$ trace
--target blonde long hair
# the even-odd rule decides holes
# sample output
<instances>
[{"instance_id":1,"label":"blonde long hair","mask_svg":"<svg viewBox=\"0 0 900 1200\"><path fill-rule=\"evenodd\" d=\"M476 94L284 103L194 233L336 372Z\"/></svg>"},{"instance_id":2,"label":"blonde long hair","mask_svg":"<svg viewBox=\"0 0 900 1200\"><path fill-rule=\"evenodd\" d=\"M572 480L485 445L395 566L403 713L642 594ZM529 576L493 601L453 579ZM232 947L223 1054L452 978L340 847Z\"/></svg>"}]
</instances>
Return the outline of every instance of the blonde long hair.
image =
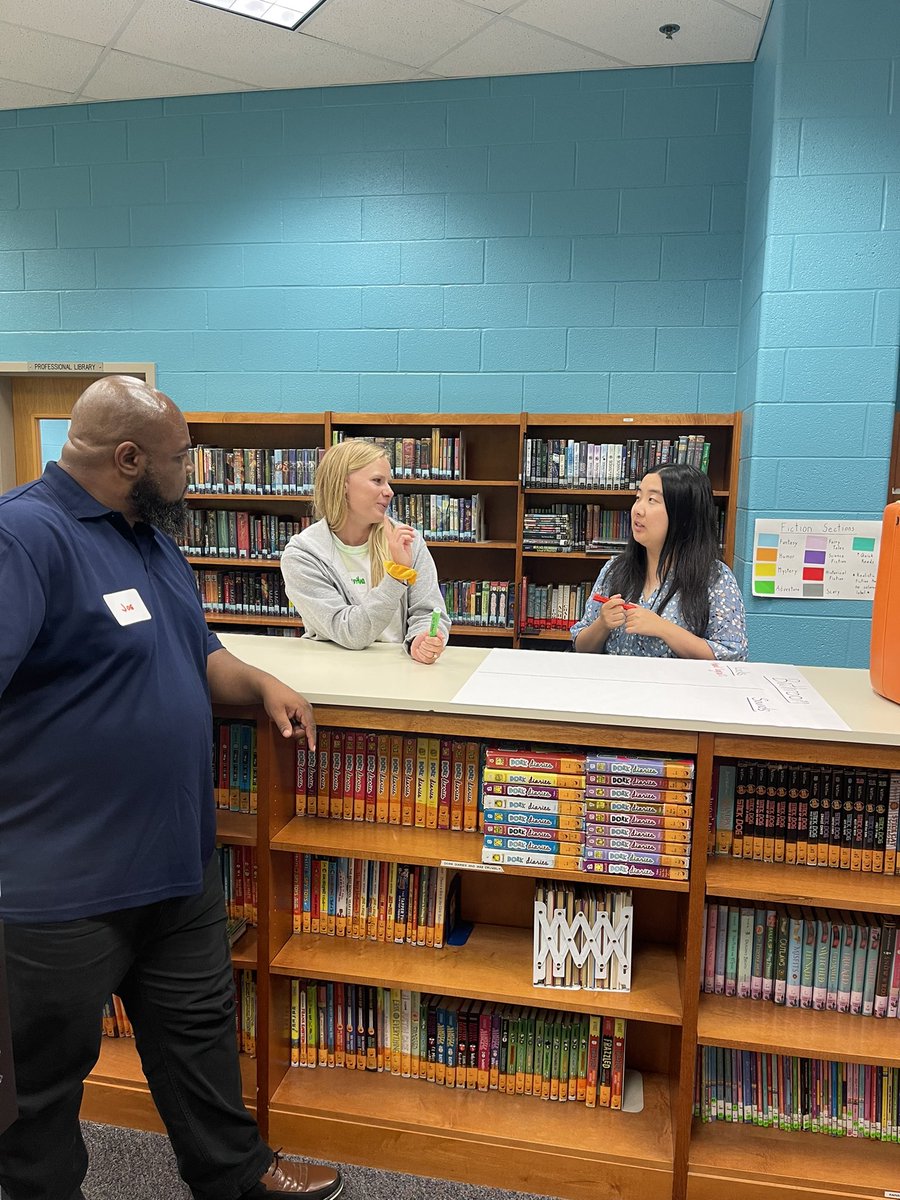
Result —
<instances>
[{"instance_id":1,"label":"blonde long hair","mask_svg":"<svg viewBox=\"0 0 900 1200\"><path fill-rule=\"evenodd\" d=\"M348 475L386 457L384 448L366 439L347 439L329 448L319 463L316 472L313 497L316 518L325 520L330 530L334 532L342 527L348 514L345 486ZM370 528L368 544L371 579L371 587L377 587L384 575L384 561L389 558L388 544L383 524L377 523Z\"/></svg>"}]
</instances>

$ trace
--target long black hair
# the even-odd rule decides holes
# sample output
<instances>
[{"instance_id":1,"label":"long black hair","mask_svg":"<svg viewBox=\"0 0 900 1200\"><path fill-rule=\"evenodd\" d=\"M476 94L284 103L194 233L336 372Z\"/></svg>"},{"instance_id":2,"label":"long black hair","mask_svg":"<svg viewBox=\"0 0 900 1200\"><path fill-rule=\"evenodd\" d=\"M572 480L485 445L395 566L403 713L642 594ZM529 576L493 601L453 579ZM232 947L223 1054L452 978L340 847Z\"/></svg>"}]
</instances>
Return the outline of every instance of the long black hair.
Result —
<instances>
[{"instance_id":1,"label":"long black hair","mask_svg":"<svg viewBox=\"0 0 900 1200\"><path fill-rule=\"evenodd\" d=\"M709 621L709 588L717 571L719 558L717 514L711 486L706 474L688 464L668 463L650 471L660 476L669 529L660 553L658 568L660 586L655 611L661 614L676 593L680 594L682 612L689 630L698 636L703 636ZM647 557L645 548L637 542L629 528L628 540L624 551L613 560L607 583L609 595L621 594L624 600L635 602L640 598L646 577Z\"/></svg>"}]
</instances>

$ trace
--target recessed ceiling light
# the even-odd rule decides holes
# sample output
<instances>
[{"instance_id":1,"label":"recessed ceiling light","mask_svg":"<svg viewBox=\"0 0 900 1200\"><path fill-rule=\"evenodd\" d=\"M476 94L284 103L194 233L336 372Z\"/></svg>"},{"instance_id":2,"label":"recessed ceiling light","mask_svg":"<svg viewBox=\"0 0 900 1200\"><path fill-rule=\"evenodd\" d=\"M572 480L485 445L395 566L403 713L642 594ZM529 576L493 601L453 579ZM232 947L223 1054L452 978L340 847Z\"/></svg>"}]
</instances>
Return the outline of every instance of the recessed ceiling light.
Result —
<instances>
[{"instance_id":1,"label":"recessed ceiling light","mask_svg":"<svg viewBox=\"0 0 900 1200\"><path fill-rule=\"evenodd\" d=\"M324 0L286 0L286 3L272 3L267 0L192 0L194 2L290 30L294 30L326 1Z\"/></svg>"}]
</instances>

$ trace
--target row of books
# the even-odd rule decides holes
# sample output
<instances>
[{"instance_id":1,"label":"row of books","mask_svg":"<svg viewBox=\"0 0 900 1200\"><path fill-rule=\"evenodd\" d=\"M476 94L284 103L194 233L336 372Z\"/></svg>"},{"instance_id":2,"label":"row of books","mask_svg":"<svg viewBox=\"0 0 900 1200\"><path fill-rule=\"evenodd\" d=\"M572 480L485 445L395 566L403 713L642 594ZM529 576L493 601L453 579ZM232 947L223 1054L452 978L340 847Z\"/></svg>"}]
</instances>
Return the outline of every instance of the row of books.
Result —
<instances>
[{"instance_id":1,"label":"row of books","mask_svg":"<svg viewBox=\"0 0 900 1200\"><path fill-rule=\"evenodd\" d=\"M257 858L255 847L249 846L221 845L218 851L228 918L242 918L252 925L257 924L258 906Z\"/></svg>"},{"instance_id":2,"label":"row of books","mask_svg":"<svg viewBox=\"0 0 900 1200\"><path fill-rule=\"evenodd\" d=\"M601 873L637 874L674 879L688 879L694 762L690 759L656 759L599 753L490 746L485 748L482 781L484 843L482 855L483 862Z\"/></svg>"},{"instance_id":3,"label":"row of books","mask_svg":"<svg viewBox=\"0 0 900 1200\"><path fill-rule=\"evenodd\" d=\"M550 545L558 552L584 551L602 553L616 553L623 547L630 531L630 511L626 509L611 509L595 504L530 505L523 518L523 550L544 550Z\"/></svg>"},{"instance_id":4,"label":"row of books","mask_svg":"<svg viewBox=\"0 0 900 1200\"><path fill-rule=\"evenodd\" d=\"M372 986L292 979L291 984L291 1065L376 1071L431 1082L439 1086L513 1095L530 1095L546 1100L583 1102L587 1107L621 1108L624 1087L626 1023L624 1019L552 1011Z\"/></svg>"},{"instance_id":5,"label":"row of books","mask_svg":"<svg viewBox=\"0 0 900 1200\"><path fill-rule=\"evenodd\" d=\"M478 494L469 495L429 494L416 493L407 495L396 493L391 503L391 514L396 521L410 525L418 530L426 541L447 541L478 542L486 540L483 498Z\"/></svg>"},{"instance_id":6,"label":"row of books","mask_svg":"<svg viewBox=\"0 0 900 1200\"><path fill-rule=\"evenodd\" d=\"M887 1067L705 1046L699 1048L694 1094L694 1114L703 1120L750 1124L782 1130L820 1133L836 1137L855 1137L890 1142L900 1141L900 1069Z\"/></svg>"},{"instance_id":7,"label":"row of books","mask_svg":"<svg viewBox=\"0 0 900 1200\"><path fill-rule=\"evenodd\" d=\"M296 813L313 816L440 829L476 831L479 821L479 741L396 734L359 733L347 730L319 729L315 752L298 742L296 781Z\"/></svg>"},{"instance_id":8,"label":"row of books","mask_svg":"<svg viewBox=\"0 0 900 1200\"><path fill-rule=\"evenodd\" d=\"M711 445L701 433L668 439L628 439L622 443L594 443L582 440L559 438L550 439L526 437L523 444L522 484L526 487L562 487L621 490L634 489L647 472L667 462L688 463L707 473Z\"/></svg>"},{"instance_id":9,"label":"row of books","mask_svg":"<svg viewBox=\"0 0 900 1200\"><path fill-rule=\"evenodd\" d=\"M444 945L446 920L450 911L458 911L458 903L448 906L448 893L451 888L459 889L459 875L449 875L447 868L343 857L338 858L300 854L293 856L293 928L295 932L440 948Z\"/></svg>"},{"instance_id":10,"label":"row of books","mask_svg":"<svg viewBox=\"0 0 900 1200\"><path fill-rule=\"evenodd\" d=\"M715 854L761 861L838 868L846 870L893 875L898 871L898 841L900 837L900 773L861 767L836 767L761 761L739 760L717 763L713 785L709 846Z\"/></svg>"},{"instance_id":11,"label":"row of books","mask_svg":"<svg viewBox=\"0 0 900 1200\"><path fill-rule=\"evenodd\" d=\"M572 584L563 583L553 584L541 584L532 582L528 576L523 576L521 583L519 628L522 633L555 630L568 632L570 628L582 615L591 593L592 584L587 582Z\"/></svg>"},{"instance_id":12,"label":"row of books","mask_svg":"<svg viewBox=\"0 0 900 1200\"><path fill-rule=\"evenodd\" d=\"M633 917L632 892L626 889L612 890L594 886L556 883L550 880L538 880L535 885L533 986L598 991L629 991L631 984L631 960Z\"/></svg>"},{"instance_id":13,"label":"row of books","mask_svg":"<svg viewBox=\"0 0 900 1200\"><path fill-rule=\"evenodd\" d=\"M496 627L509 628L513 626L514 612L515 582L507 581L476 580L447 580L439 584L448 614L453 624L477 627Z\"/></svg>"},{"instance_id":14,"label":"row of books","mask_svg":"<svg viewBox=\"0 0 900 1200\"><path fill-rule=\"evenodd\" d=\"M287 519L271 514L229 510L188 509L184 531L177 542L184 553L191 556L247 559L279 560L283 549L291 537L310 525L313 519L310 515Z\"/></svg>"},{"instance_id":15,"label":"row of books","mask_svg":"<svg viewBox=\"0 0 900 1200\"><path fill-rule=\"evenodd\" d=\"M744 904L708 904L705 910L703 992L766 1000L781 1005L878 1017L897 1017L900 998L900 942L894 917L788 905L757 907Z\"/></svg>"},{"instance_id":16,"label":"row of books","mask_svg":"<svg viewBox=\"0 0 900 1200\"><path fill-rule=\"evenodd\" d=\"M280 572L271 569L248 570L193 568L204 612L281 617L297 617L296 611L288 598Z\"/></svg>"},{"instance_id":17,"label":"row of books","mask_svg":"<svg viewBox=\"0 0 900 1200\"><path fill-rule=\"evenodd\" d=\"M423 437L405 436L396 437L384 436L373 436L365 439L383 447L394 477L398 479L413 478L459 480L465 478L465 439L459 435L442 435L436 427L430 436ZM333 444L337 444L350 436L343 431L332 431Z\"/></svg>"},{"instance_id":18,"label":"row of books","mask_svg":"<svg viewBox=\"0 0 900 1200\"><path fill-rule=\"evenodd\" d=\"M567 552L573 549L572 523L569 514L553 513L526 512L523 519L522 547L525 552Z\"/></svg>"},{"instance_id":19,"label":"row of books","mask_svg":"<svg viewBox=\"0 0 900 1200\"><path fill-rule=\"evenodd\" d=\"M187 493L242 494L312 494L317 465L324 453L324 448L226 448L200 444L192 448L193 476Z\"/></svg>"},{"instance_id":20,"label":"row of books","mask_svg":"<svg viewBox=\"0 0 900 1200\"><path fill-rule=\"evenodd\" d=\"M257 755L257 731L255 722L236 720L215 716L213 722L212 760L215 802L217 807L237 812L256 813L258 806Z\"/></svg>"}]
</instances>

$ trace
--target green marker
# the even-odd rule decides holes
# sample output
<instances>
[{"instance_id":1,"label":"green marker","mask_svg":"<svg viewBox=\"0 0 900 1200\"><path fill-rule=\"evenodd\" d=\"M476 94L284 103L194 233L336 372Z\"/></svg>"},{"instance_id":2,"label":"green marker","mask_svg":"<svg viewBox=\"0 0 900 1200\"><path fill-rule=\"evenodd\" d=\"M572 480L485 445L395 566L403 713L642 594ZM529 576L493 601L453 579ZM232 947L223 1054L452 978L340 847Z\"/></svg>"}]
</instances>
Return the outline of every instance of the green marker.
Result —
<instances>
[{"instance_id":1,"label":"green marker","mask_svg":"<svg viewBox=\"0 0 900 1200\"><path fill-rule=\"evenodd\" d=\"M429 636L433 637L438 634L440 625L441 611L437 609L434 609L431 616L429 632Z\"/></svg>"}]
</instances>

